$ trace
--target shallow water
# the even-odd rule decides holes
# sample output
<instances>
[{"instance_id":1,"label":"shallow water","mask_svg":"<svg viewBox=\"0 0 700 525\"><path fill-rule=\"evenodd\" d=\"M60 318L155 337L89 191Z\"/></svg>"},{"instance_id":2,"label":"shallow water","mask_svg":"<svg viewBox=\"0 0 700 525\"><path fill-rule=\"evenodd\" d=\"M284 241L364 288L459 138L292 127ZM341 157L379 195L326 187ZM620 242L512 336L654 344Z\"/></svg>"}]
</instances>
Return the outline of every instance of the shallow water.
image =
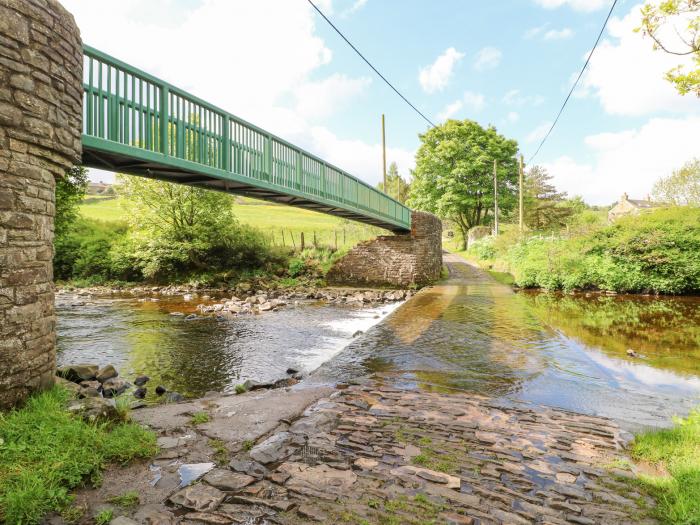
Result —
<instances>
[{"instance_id":1,"label":"shallow water","mask_svg":"<svg viewBox=\"0 0 700 525\"><path fill-rule=\"evenodd\" d=\"M277 311L222 320L207 316L193 321L173 316L169 312L192 313L202 300L185 301L180 297L164 299L156 302L139 300L134 298L92 299L60 295L57 299L57 340L59 365L80 362L111 363L128 379L144 374L151 377L149 393L159 384L188 396L203 396L207 391L232 392L236 385L248 379L264 382L286 377L286 370L291 367L306 374L328 360L350 342L357 331L365 331L397 307L399 303L366 308L315 303L290 304Z\"/></svg>"},{"instance_id":2,"label":"shallow water","mask_svg":"<svg viewBox=\"0 0 700 525\"><path fill-rule=\"evenodd\" d=\"M700 297L576 296L514 292L456 258L448 256L451 274L449 281L419 295L325 365L315 374L319 380L343 379L371 371L380 371L406 386L440 390L455 389L493 395L503 402L530 402L612 417L626 428L633 430L649 426L667 426L674 415L684 415L700 403ZM627 349L633 350L639 357L628 357Z\"/></svg>"}]
</instances>

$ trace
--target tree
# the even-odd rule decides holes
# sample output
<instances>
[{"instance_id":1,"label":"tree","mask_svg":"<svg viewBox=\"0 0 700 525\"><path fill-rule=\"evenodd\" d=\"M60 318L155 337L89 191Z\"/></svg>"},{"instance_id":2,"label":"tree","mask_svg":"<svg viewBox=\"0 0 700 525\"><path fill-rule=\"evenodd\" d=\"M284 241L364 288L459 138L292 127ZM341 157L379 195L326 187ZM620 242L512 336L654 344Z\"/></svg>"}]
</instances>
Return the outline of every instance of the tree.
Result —
<instances>
[{"instance_id":1,"label":"tree","mask_svg":"<svg viewBox=\"0 0 700 525\"><path fill-rule=\"evenodd\" d=\"M55 237L60 237L66 234L74 224L79 214L79 205L86 193L88 184L87 170L81 166L75 166L66 172L64 176L56 180L55 197L55 212L54 227Z\"/></svg>"},{"instance_id":2,"label":"tree","mask_svg":"<svg viewBox=\"0 0 700 525\"><path fill-rule=\"evenodd\" d=\"M533 166L528 171L525 177L524 188L524 210L525 222L530 229L541 230L564 225L566 218L570 216L573 210L570 206L565 206L566 198L566 193L559 193L551 182L552 178L544 168L539 166Z\"/></svg>"},{"instance_id":3,"label":"tree","mask_svg":"<svg viewBox=\"0 0 700 525\"><path fill-rule=\"evenodd\" d=\"M700 206L700 158L696 158L686 163L682 168L675 171L669 177L661 178L654 184L652 194L656 200L676 205Z\"/></svg>"},{"instance_id":4,"label":"tree","mask_svg":"<svg viewBox=\"0 0 700 525\"><path fill-rule=\"evenodd\" d=\"M402 203L405 203L408 198L410 188L410 184L400 176L396 162L392 162L389 167L387 174L387 188L385 191L383 181L377 184L377 188Z\"/></svg>"},{"instance_id":5,"label":"tree","mask_svg":"<svg viewBox=\"0 0 700 525\"><path fill-rule=\"evenodd\" d=\"M679 65L666 72L666 79L675 85L677 91L682 95L693 93L700 98L700 0L664 0L657 3L649 3L643 6L641 26L635 30L652 39L654 49L660 49L667 53L683 57L690 57L693 65L687 70L685 64Z\"/></svg>"},{"instance_id":6,"label":"tree","mask_svg":"<svg viewBox=\"0 0 700 525\"><path fill-rule=\"evenodd\" d=\"M493 171L494 160L498 161L498 189L499 211L507 212L513 208L517 201L518 166L516 156L518 149L517 142L498 134L496 128L491 126L485 129L473 120L450 120L429 130L420 137L422 143L416 155L416 166L408 202L412 207L432 212L444 219L451 219L460 228L463 246L466 241L468 229L493 220L494 196Z\"/></svg>"},{"instance_id":7,"label":"tree","mask_svg":"<svg viewBox=\"0 0 700 525\"><path fill-rule=\"evenodd\" d=\"M123 197L129 225L128 243L118 247L114 257L119 258L118 266L136 265L146 278L161 277L170 273L225 269L240 266L256 266L267 253L253 232L239 226L233 213L231 196L220 192L138 177L118 175L118 193Z\"/></svg>"}]
</instances>

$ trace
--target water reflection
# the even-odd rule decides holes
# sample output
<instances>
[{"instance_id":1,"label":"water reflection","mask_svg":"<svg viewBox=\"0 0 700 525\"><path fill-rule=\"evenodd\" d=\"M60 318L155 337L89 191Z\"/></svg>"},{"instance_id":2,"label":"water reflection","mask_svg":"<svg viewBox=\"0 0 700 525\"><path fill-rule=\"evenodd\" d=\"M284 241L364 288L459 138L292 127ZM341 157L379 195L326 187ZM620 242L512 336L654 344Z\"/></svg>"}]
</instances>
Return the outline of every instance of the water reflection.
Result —
<instances>
[{"instance_id":1,"label":"water reflection","mask_svg":"<svg viewBox=\"0 0 700 525\"><path fill-rule=\"evenodd\" d=\"M672 415L685 413L700 401L700 298L675 298L580 296L516 293L452 256L447 256L451 274L448 281L411 301L320 369L316 375L321 379L341 379L369 372L380 372L406 386L428 389L458 389L492 395L506 403L525 401L613 417L628 428L667 425ZM626 354L630 348L643 356L634 359Z\"/></svg>"},{"instance_id":2,"label":"water reflection","mask_svg":"<svg viewBox=\"0 0 700 525\"><path fill-rule=\"evenodd\" d=\"M235 385L248 379L262 381L275 380L285 376L287 368L292 367L307 373L329 359L344 347L358 330L364 331L378 322L398 305L385 305L375 308L362 308L305 303L298 306L290 305L278 311L260 315L251 315L223 321L212 318L202 318L191 321L169 315L172 310L191 314L196 303L188 303L178 298L156 302L141 302L134 299L97 299L80 306L71 306L71 298L59 298L57 304L58 326L58 364L82 362L113 363L126 378L144 374L151 376L150 386L161 384L189 396L202 396L208 391L233 391Z\"/></svg>"}]
</instances>

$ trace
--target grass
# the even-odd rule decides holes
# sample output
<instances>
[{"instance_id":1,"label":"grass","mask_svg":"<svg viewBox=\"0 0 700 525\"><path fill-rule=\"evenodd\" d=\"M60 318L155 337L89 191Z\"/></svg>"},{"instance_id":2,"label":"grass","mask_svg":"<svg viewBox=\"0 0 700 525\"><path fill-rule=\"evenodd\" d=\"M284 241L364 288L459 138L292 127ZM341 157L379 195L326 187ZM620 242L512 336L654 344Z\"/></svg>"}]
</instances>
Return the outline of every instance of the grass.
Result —
<instances>
[{"instance_id":1,"label":"grass","mask_svg":"<svg viewBox=\"0 0 700 525\"><path fill-rule=\"evenodd\" d=\"M265 233L274 245L283 245L282 230L284 230L284 246L300 248L300 233L304 233L306 246L313 246L314 232L318 245L335 246L337 237L338 248L354 246L357 242L375 237L379 234L386 234L385 230L345 220L329 215L284 205L273 204L248 198L237 198L234 207L234 213L241 222L256 227ZM84 217L105 222L118 222L127 220L127 216L119 197L110 199L104 198L96 199L92 196L86 198L80 208L80 212Z\"/></svg>"},{"instance_id":2,"label":"grass","mask_svg":"<svg viewBox=\"0 0 700 525\"><path fill-rule=\"evenodd\" d=\"M133 423L88 423L67 412L65 407L71 395L65 390L58 387L31 397L23 408L0 414L0 522L19 525L39 523L47 512L66 510L70 515L71 489L89 483L96 484L100 482L102 469L109 463L125 464L135 458L152 457L157 451L155 434Z\"/></svg>"},{"instance_id":3,"label":"grass","mask_svg":"<svg viewBox=\"0 0 700 525\"><path fill-rule=\"evenodd\" d=\"M227 465L229 461L229 451L224 441L217 439L210 439L208 443L214 452L213 456L214 460L218 466L223 467Z\"/></svg>"},{"instance_id":4,"label":"grass","mask_svg":"<svg viewBox=\"0 0 700 525\"><path fill-rule=\"evenodd\" d=\"M197 412L192 415L190 420L191 424L195 426L198 425L206 423L210 421L210 417L208 413L203 411L201 412Z\"/></svg>"},{"instance_id":5,"label":"grass","mask_svg":"<svg viewBox=\"0 0 700 525\"><path fill-rule=\"evenodd\" d=\"M134 507L140 503L140 498L138 492L134 491L127 491L120 495L111 497L107 499L107 502L118 506L124 508L129 508Z\"/></svg>"},{"instance_id":6,"label":"grass","mask_svg":"<svg viewBox=\"0 0 700 525\"><path fill-rule=\"evenodd\" d=\"M700 409L696 409L685 419L677 419L673 428L642 433L636 436L631 448L633 459L649 462L661 471L669 474L658 476L641 476L640 481L659 502L655 512L661 522L671 524L700 524Z\"/></svg>"},{"instance_id":7,"label":"grass","mask_svg":"<svg viewBox=\"0 0 700 525\"><path fill-rule=\"evenodd\" d=\"M254 441L250 440L244 440L242 444L242 449L245 451L250 451L254 446Z\"/></svg>"},{"instance_id":8,"label":"grass","mask_svg":"<svg viewBox=\"0 0 700 525\"><path fill-rule=\"evenodd\" d=\"M105 509L98 513L95 517L95 525L106 525L110 523L114 517L114 513L112 509Z\"/></svg>"}]
</instances>

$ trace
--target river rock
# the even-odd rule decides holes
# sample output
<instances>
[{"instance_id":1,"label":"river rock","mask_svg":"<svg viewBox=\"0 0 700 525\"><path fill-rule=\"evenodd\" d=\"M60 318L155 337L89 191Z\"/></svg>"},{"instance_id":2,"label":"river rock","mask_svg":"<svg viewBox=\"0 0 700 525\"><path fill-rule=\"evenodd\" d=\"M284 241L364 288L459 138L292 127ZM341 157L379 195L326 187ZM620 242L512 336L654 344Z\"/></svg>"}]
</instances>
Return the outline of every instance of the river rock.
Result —
<instances>
[{"instance_id":1,"label":"river rock","mask_svg":"<svg viewBox=\"0 0 700 525\"><path fill-rule=\"evenodd\" d=\"M246 474L258 479L262 479L268 472L267 468L260 464L254 461L234 459L229 464L229 466L233 471Z\"/></svg>"},{"instance_id":2,"label":"river rock","mask_svg":"<svg viewBox=\"0 0 700 525\"><path fill-rule=\"evenodd\" d=\"M155 390L156 394L160 396L167 392L167 390L164 386L160 385L158 385Z\"/></svg>"},{"instance_id":3,"label":"river rock","mask_svg":"<svg viewBox=\"0 0 700 525\"><path fill-rule=\"evenodd\" d=\"M286 374L291 375L297 374L300 371L292 367L291 367L286 370Z\"/></svg>"},{"instance_id":4,"label":"river rock","mask_svg":"<svg viewBox=\"0 0 700 525\"><path fill-rule=\"evenodd\" d=\"M223 491L237 491L251 484L256 481L256 478L250 475L225 469L216 468L212 470L204 476L203 480L209 484Z\"/></svg>"},{"instance_id":5,"label":"river rock","mask_svg":"<svg viewBox=\"0 0 700 525\"><path fill-rule=\"evenodd\" d=\"M137 525L139 524L135 521L125 516L118 516L110 521L110 525Z\"/></svg>"},{"instance_id":6,"label":"river rock","mask_svg":"<svg viewBox=\"0 0 700 525\"><path fill-rule=\"evenodd\" d=\"M94 388L98 390L102 387L101 383L99 381L95 380L88 380L86 381L81 381L80 384L81 387L90 388Z\"/></svg>"},{"instance_id":7,"label":"river rock","mask_svg":"<svg viewBox=\"0 0 700 525\"><path fill-rule=\"evenodd\" d=\"M108 380L114 378L118 376L118 372L113 365L110 364L99 370L96 376L97 381L103 383Z\"/></svg>"},{"instance_id":8,"label":"river rock","mask_svg":"<svg viewBox=\"0 0 700 525\"><path fill-rule=\"evenodd\" d=\"M304 441L302 437L288 432L280 432L271 436L261 443L255 446L251 449L249 454L252 459L263 464L267 464L281 461L287 457L299 446L303 445Z\"/></svg>"},{"instance_id":9,"label":"river rock","mask_svg":"<svg viewBox=\"0 0 700 525\"><path fill-rule=\"evenodd\" d=\"M62 377L56 375L55 380L55 385L59 386L64 388L70 392L75 396L79 395L81 391L81 387L77 384Z\"/></svg>"},{"instance_id":10,"label":"river rock","mask_svg":"<svg viewBox=\"0 0 700 525\"><path fill-rule=\"evenodd\" d=\"M91 380L95 379L99 369L98 365L94 364L77 364L73 365L68 365L57 369L57 375L63 378L76 383L86 380Z\"/></svg>"},{"instance_id":11,"label":"river rock","mask_svg":"<svg viewBox=\"0 0 700 525\"><path fill-rule=\"evenodd\" d=\"M180 520L176 518L172 512L162 505L154 504L149 504L141 507L135 513L134 518L137 522L146 525L176 525Z\"/></svg>"},{"instance_id":12,"label":"river rock","mask_svg":"<svg viewBox=\"0 0 700 525\"><path fill-rule=\"evenodd\" d=\"M99 397L91 397L72 401L67 406L67 412L79 415L84 419L88 421L109 420L119 420L120 418L113 400Z\"/></svg>"},{"instance_id":13,"label":"river rock","mask_svg":"<svg viewBox=\"0 0 700 525\"><path fill-rule=\"evenodd\" d=\"M198 483L193 485L188 486L172 495L169 499L173 504L198 511L211 511L216 509L222 502L227 495L215 487L202 483Z\"/></svg>"},{"instance_id":14,"label":"river rock","mask_svg":"<svg viewBox=\"0 0 700 525\"><path fill-rule=\"evenodd\" d=\"M99 397L100 393L96 388L92 387L81 387L79 394L81 398L95 397Z\"/></svg>"},{"instance_id":15,"label":"river rock","mask_svg":"<svg viewBox=\"0 0 700 525\"><path fill-rule=\"evenodd\" d=\"M133 396L138 399L144 399L147 393L147 388L145 387L139 387L141 388L137 388L133 393Z\"/></svg>"},{"instance_id":16,"label":"river rock","mask_svg":"<svg viewBox=\"0 0 700 525\"><path fill-rule=\"evenodd\" d=\"M145 375L141 375L143 376L139 376L134 379L134 384L139 387L140 387L147 383L150 379L150 377Z\"/></svg>"},{"instance_id":17,"label":"river rock","mask_svg":"<svg viewBox=\"0 0 700 525\"><path fill-rule=\"evenodd\" d=\"M115 377L105 381L102 386L103 388L102 392L104 397L109 398L115 397L125 392L131 385L125 380L121 378Z\"/></svg>"},{"instance_id":18,"label":"river rock","mask_svg":"<svg viewBox=\"0 0 700 525\"><path fill-rule=\"evenodd\" d=\"M175 403L180 402L185 400L185 397L181 394L177 392L169 392L165 395L165 399L164 397L166 403Z\"/></svg>"}]
</instances>

